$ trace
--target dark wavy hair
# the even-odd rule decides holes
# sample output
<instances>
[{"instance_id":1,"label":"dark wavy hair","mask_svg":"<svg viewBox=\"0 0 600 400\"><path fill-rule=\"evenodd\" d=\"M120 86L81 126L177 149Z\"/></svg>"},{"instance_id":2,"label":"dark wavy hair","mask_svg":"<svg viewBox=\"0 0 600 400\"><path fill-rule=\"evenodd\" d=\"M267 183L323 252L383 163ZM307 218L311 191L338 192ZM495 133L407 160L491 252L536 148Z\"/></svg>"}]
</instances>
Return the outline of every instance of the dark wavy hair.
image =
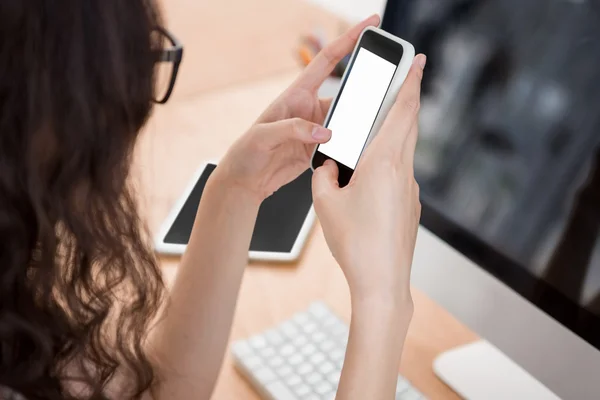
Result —
<instances>
[{"instance_id":1,"label":"dark wavy hair","mask_svg":"<svg viewBox=\"0 0 600 400\"><path fill-rule=\"evenodd\" d=\"M129 174L132 152L138 133L150 114L154 92L154 67L161 42L152 32L162 22L154 0L0 0L0 386L7 387L31 400L48 399L138 397L155 381L152 365L144 350L145 337L161 303L163 292L161 275L136 208L134 188ZM110 393L116 381L125 382L123 391Z\"/></svg>"}]
</instances>

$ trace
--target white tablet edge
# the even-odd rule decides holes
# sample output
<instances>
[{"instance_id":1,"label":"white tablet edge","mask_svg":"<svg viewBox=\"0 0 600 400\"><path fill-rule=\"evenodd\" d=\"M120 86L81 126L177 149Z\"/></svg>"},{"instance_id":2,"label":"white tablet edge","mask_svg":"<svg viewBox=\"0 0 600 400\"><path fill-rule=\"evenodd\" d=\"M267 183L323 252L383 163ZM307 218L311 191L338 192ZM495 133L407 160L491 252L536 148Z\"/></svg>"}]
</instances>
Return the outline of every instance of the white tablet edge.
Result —
<instances>
[{"instance_id":1,"label":"white tablet edge","mask_svg":"<svg viewBox=\"0 0 600 400\"><path fill-rule=\"evenodd\" d=\"M171 208L167 216L155 236L154 243L155 251L164 255L182 255L188 245L165 243L164 240L165 237L194 188L202 174L206 168L207 164L212 164L217 165L216 161L208 161L201 164L190 180L190 182ZM275 252L249 251L249 259L255 261L275 261L288 262L295 261L299 256L307 240L316 216L313 205L311 206L300 230L290 252Z\"/></svg>"}]
</instances>

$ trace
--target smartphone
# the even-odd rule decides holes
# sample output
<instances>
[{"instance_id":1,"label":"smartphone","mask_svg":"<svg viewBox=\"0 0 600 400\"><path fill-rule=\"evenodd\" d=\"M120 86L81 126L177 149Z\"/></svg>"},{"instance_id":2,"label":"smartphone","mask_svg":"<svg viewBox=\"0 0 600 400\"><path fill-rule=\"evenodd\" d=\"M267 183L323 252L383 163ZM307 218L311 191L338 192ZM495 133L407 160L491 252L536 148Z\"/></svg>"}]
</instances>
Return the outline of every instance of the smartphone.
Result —
<instances>
[{"instance_id":1,"label":"smartphone","mask_svg":"<svg viewBox=\"0 0 600 400\"><path fill-rule=\"evenodd\" d=\"M350 62L342 79L341 87L329 110L324 125L333 132L330 142L316 146L311 163L312 170L316 169L329 159L335 161L339 169L339 183L341 188L348 184L363 151L376 134L393 104L402 84L405 80L415 55L414 47L408 42L377 28L368 27L362 33L352 54Z\"/></svg>"}]
</instances>

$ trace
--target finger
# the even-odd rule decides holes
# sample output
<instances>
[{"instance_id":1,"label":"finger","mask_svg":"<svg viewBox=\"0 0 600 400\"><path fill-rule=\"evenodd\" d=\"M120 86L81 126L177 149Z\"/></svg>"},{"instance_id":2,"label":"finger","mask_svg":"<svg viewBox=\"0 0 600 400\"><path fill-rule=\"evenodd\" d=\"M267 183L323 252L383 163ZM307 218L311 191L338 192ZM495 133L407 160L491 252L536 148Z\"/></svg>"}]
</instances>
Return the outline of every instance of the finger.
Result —
<instances>
[{"instance_id":1,"label":"finger","mask_svg":"<svg viewBox=\"0 0 600 400\"><path fill-rule=\"evenodd\" d=\"M420 106L421 83L423 75L423 71L426 61L426 56L422 54L418 54L414 59L408 74L398 94L392 110L392 112L402 115L410 119L415 119L418 113Z\"/></svg>"},{"instance_id":2,"label":"finger","mask_svg":"<svg viewBox=\"0 0 600 400\"><path fill-rule=\"evenodd\" d=\"M381 19L377 14L372 16L361 22L350 29L319 52L310 64L305 69L299 78L298 84L303 87L312 90L316 90L331 73L337 64L348 54L352 51L361 33L366 27L379 25Z\"/></svg>"},{"instance_id":3,"label":"finger","mask_svg":"<svg viewBox=\"0 0 600 400\"><path fill-rule=\"evenodd\" d=\"M316 201L336 189L339 189L338 176L339 173L337 165L333 160L326 160L323 165L315 170L312 180L312 187L313 197Z\"/></svg>"},{"instance_id":4,"label":"finger","mask_svg":"<svg viewBox=\"0 0 600 400\"><path fill-rule=\"evenodd\" d=\"M414 162L416 147L418 136L418 123L414 122L406 138L402 156L405 163L407 165L413 166Z\"/></svg>"},{"instance_id":5,"label":"finger","mask_svg":"<svg viewBox=\"0 0 600 400\"><path fill-rule=\"evenodd\" d=\"M421 84L426 58L423 54L419 54L414 59L408 74L389 113L385 123L386 125L393 124L393 126L387 126L383 131L384 134L391 135L396 143L403 145L408 134L417 120L420 107L420 100Z\"/></svg>"},{"instance_id":6,"label":"finger","mask_svg":"<svg viewBox=\"0 0 600 400\"><path fill-rule=\"evenodd\" d=\"M423 72L426 62L426 56L422 54L418 54L413 60L410 70L398 94L392 110L397 113L403 114L410 118L414 119L418 113L420 106L421 83L422 83Z\"/></svg>"},{"instance_id":7,"label":"finger","mask_svg":"<svg viewBox=\"0 0 600 400\"><path fill-rule=\"evenodd\" d=\"M262 125L262 131L261 136L267 141L269 145L274 146L293 140L301 142L305 144L321 144L329 141L332 134L331 130L325 128L318 124L299 118L293 118L278 121Z\"/></svg>"},{"instance_id":8,"label":"finger","mask_svg":"<svg viewBox=\"0 0 600 400\"><path fill-rule=\"evenodd\" d=\"M412 68L410 68L415 70L416 78L413 78L412 83L413 85L412 90L417 102L417 107L414 103L415 100L408 100L413 102L413 106L412 108L418 110L412 124L411 128L406 136L403 148L403 157L407 165L413 165L418 137L419 128L418 113L420 106L421 84L423 75L423 71L426 63L426 56L420 54L414 59ZM411 107L408 104L407 108Z\"/></svg>"},{"instance_id":9,"label":"finger","mask_svg":"<svg viewBox=\"0 0 600 400\"><path fill-rule=\"evenodd\" d=\"M321 112L323 116L324 119L325 117L329 111L330 108L333 101L333 98L327 98L323 99L319 99L319 101Z\"/></svg>"}]
</instances>

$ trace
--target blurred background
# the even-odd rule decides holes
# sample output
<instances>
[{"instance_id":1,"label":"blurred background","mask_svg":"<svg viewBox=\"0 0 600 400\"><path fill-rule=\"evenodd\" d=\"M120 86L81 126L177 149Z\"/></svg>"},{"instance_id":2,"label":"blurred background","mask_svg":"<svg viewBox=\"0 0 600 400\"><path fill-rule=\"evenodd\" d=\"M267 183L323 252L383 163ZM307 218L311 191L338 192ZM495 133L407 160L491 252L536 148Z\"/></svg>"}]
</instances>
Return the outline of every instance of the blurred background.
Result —
<instances>
[{"instance_id":1,"label":"blurred background","mask_svg":"<svg viewBox=\"0 0 600 400\"><path fill-rule=\"evenodd\" d=\"M428 54L423 91L419 139L415 166L423 203L456 226L445 235L455 235L454 248L466 230L472 235L461 248L478 239L503 257L490 256L503 276L530 274L553 286L576 303L600 317L600 0L390 0L382 26L413 43L418 51ZM137 149L137 167L145 189L148 219L153 230L159 226L201 162L217 158L296 77L317 47L327 42L352 23L384 8L386 0L162 0L167 27L184 44L185 52L176 88L168 104L157 108ZM321 298L336 310L348 310L345 283L317 229L317 239L309 240L303 262L291 269L256 264L247 271L241 292L233 338L244 338L306 306L308 299ZM447 330L439 331L440 313L428 313L421 295L400 371L419 387L445 389L433 376L431 361L442 351L459 344ZM228 384L237 378L227 359L215 398L254 398L252 389ZM538 282L533 279L521 286L519 276L504 281L519 282L513 289L535 301ZM566 309L563 324L582 315L559 302L554 306ZM172 276L179 260L171 259L161 262L167 275ZM510 356L527 353L530 342L524 341ZM438 280L443 261L427 279ZM546 363L533 349L532 363ZM489 307L473 307L473 314L486 313ZM257 318L257 310L267 310L269 318ZM446 223L429 230L444 234ZM507 333L505 343L521 344Z\"/></svg>"},{"instance_id":2,"label":"blurred background","mask_svg":"<svg viewBox=\"0 0 600 400\"><path fill-rule=\"evenodd\" d=\"M393 33L408 40L429 57L423 88L421 131L417 152L416 171L424 202L513 261L600 316L600 154L600 3L596 0L388 0L397 6L385 15L384 27L394 26ZM279 90L303 64L297 50L305 35L312 35L325 43L351 23L385 8L385 0L221 0L217 1L163 0L167 23L187 49L173 101L192 99L199 93L221 92L234 85L281 76L281 84L257 87L257 91ZM236 106L254 117L260 104L251 107L242 102ZM227 108L215 108L214 113L227 113Z\"/></svg>"},{"instance_id":3,"label":"blurred background","mask_svg":"<svg viewBox=\"0 0 600 400\"><path fill-rule=\"evenodd\" d=\"M403 5L395 15L386 15L387 19L395 19L396 34L410 40L418 51L425 52L429 58L424 84L420 139L418 145L416 171L425 202L534 274L540 276L573 300L600 315L600 158L598 146L600 139L600 5L597 1L541 0L435 0L405 1L391 0Z\"/></svg>"}]
</instances>

